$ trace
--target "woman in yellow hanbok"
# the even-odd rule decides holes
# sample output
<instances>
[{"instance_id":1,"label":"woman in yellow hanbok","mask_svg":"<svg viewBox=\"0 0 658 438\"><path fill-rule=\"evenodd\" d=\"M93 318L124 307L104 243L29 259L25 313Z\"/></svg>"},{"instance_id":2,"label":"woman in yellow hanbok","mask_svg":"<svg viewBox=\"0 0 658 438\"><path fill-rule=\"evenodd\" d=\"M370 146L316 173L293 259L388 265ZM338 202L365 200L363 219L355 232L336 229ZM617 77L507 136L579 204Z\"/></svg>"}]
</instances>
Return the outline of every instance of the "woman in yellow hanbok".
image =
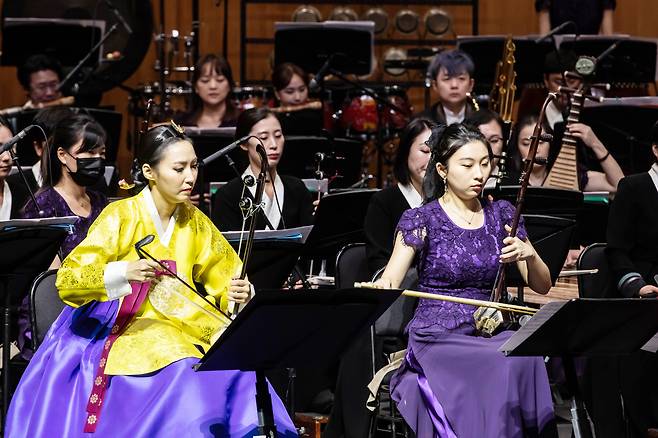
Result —
<instances>
[{"instance_id":1,"label":"woman in yellow hanbok","mask_svg":"<svg viewBox=\"0 0 658 438\"><path fill-rule=\"evenodd\" d=\"M56 281L60 296L67 305L49 331L23 376L9 409L6 432L10 437L75 437L79 436L138 437L246 437L255 435L258 422L255 403L255 374L250 372L230 371L195 372L192 367L230 321L173 277L164 274L155 262L139 258L134 245L149 234L156 237L145 249L186 281L203 285L209 300L225 310L230 302L244 303L251 297L251 285L245 280L233 279L241 266L238 256L208 218L188 201L197 175L197 159L191 142L174 126L159 126L146 133L138 159L142 171L136 180L148 183L137 196L111 203L91 226L87 236L64 260ZM282 437L297 435L280 399L270 389L277 428Z\"/></svg>"}]
</instances>

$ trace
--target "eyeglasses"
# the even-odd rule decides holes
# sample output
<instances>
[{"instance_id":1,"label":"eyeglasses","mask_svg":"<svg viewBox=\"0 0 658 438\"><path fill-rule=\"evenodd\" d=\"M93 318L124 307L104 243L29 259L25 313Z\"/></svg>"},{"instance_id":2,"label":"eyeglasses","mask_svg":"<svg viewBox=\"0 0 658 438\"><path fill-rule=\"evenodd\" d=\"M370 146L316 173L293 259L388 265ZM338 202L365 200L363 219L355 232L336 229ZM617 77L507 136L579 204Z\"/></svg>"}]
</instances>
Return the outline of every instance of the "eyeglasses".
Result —
<instances>
[{"instance_id":1,"label":"eyeglasses","mask_svg":"<svg viewBox=\"0 0 658 438\"><path fill-rule=\"evenodd\" d=\"M46 91L50 89L57 91L60 85L60 81L50 81L52 82L40 83L32 86L32 88L36 91L42 92Z\"/></svg>"}]
</instances>

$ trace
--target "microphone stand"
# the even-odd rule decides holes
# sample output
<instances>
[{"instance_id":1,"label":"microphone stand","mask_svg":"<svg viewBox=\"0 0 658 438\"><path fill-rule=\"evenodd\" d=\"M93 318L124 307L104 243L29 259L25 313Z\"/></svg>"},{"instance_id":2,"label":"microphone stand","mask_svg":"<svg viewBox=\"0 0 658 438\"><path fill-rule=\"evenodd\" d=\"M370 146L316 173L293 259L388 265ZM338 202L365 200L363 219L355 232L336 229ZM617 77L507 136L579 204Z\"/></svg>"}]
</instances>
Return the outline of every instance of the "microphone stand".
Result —
<instances>
[{"instance_id":1,"label":"microphone stand","mask_svg":"<svg viewBox=\"0 0 658 438\"><path fill-rule=\"evenodd\" d=\"M59 84L58 90L61 90L65 85L68 82L78 73L86 62L90 59L92 55L111 35L117 28L118 24L114 23L110 28L103 36L78 63ZM79 90L79 83L75 82L71 89L72 94L76 94ZM82 81L86 80L86 78Z\"/></svg>"}]
</instances>

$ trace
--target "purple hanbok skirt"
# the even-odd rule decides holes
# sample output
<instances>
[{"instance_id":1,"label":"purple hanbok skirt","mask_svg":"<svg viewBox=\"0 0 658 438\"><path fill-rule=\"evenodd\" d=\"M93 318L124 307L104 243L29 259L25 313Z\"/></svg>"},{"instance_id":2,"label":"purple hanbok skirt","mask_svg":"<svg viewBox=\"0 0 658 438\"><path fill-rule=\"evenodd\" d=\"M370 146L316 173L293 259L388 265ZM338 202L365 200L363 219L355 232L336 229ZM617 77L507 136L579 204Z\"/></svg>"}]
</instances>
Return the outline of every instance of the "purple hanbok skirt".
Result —
<instances>
[{"instance_id":1,"label":"purple hanbok skirt","mask_svg":"<svg viewBox=\"0 0 658 438\"><path fill-rule=\"evenodd\" d=\"M511 336L512 332L504 332L492 338L472 337L473 328L464 325L454 331L440 331L429 329L410 331L407 357L391 380L391 393L402 416L418 437L501 438L556 436L553 407L546 369L542 359L534 357L506 357L497 349Z\"/></svg>"},{"instance_id":2,"label":"purple hanbok skirt","mask_svg":"<svg viewBox=\"0 0 658 438\"><path fill-rule=\"evenodd\" d=\"M99 303L94 302L77 309L67 306L47 334L43 343L36 352L20 382L10 405L5 432L7 437L131 437L251 437L257 434L257 416L255 398L255 372L218 371L196 372L191 367L199 360L195 358L182 359L150 374L137 376L112 376L108 386L98 426L94 434L83 434L86 418L86 406L104 342L114 321L118 308L117 301ZM275 420L279 436L296 437L297 433L281 401L270 387Z\"/></svg>"}]
</instances>

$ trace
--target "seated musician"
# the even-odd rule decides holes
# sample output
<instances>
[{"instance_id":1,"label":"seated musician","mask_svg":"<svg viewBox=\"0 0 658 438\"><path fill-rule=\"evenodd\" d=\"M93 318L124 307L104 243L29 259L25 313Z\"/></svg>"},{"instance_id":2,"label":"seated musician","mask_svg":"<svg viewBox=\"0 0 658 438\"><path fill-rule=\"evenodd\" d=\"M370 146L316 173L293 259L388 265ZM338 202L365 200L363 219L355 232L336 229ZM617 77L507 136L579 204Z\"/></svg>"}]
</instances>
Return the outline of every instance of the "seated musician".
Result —
<instances>
[{"instance_id":1,"label":"seated musician","mask_svg":"<svg viewBox=\"0 0 658 438\"><path fill-rule=\"evenodd\" d=\"M568 21L573 21L577 29L567 28L561 33L576 33L581 35L590 34L594 34L613 35L613 15L616 4L616 0L588 0L577 2L577 3L572 0L535 0L535 9L538 15L539 27L540 34L546 34L552 29Z\"/></svg>"},{"instance_id":2,"label":"seated musician","mask_svg":"<svg viewBox=\"0 0 658 438\"><path fill-rule=\"evenodd\" d=\"M618 163L601 142L588 125L575 122L570 129L571 134L579 140L598 157L598 163L603 171L591 170L583 163L587 161L581 158L584 154L580 153L577 165L579 180L579 186L582 191L597 191L616 192L619 180L623 177L623 173ZM527 157L534 128L538 117L534 115L523 116L517 124L510 143L513 145L510 155L510 178L518 180L518 175L522 168L522 162ZM558 151L553 151L554 139L553 144L546 142L540 142L536 158L543 162L534 164L530 178L530 186L543 186Z\"/></svg>"},{"instance_id":3,"label":"seated musician","mask_svg":"<svg viewBox=\"0 0 658 438\"><path fill-rule=\"evenodd\" d=\"M436 55L428 68L427 74L432 80L432 88L439 98L437 102L427 111L423 112L419 116L430 119L437 123L449 125L453 123L459 123L476 110L469 97L474 85L473 73L475 68L474 63L470 56L461 50L443 51Z\"/></svg>"},{"instance_id":4,"label":"seated musician","mask_svg":"<svg viewBox=\"0 0 658 438\"><path fill-rule=\"evenodd\" d=\"M6 220L18 218L22 205L19 200L24 198L26 190L23 184L15 183L9 180L8 176L12 168L12 159L9 151L6 151L0 155L0 220ZM0 116L0 145L4 144L13 137L13 133L9 124L4 117Z\"/></svg>"},{"instance_id":5,"label":"seated musician","mask_svg":"<svg viewBox=\"0 0 658 438\"><path fill-rule=\"evenodd\" d=\"M468 116L463 122L475 127L485 136L491 147L493 154L492 167L490 176L485 185L486 189L495 185L499 170L498 164L504 148L503 127L503 121L497 113L491 110L485 108L477 111Z\"/></svg>"},{"instance_id":6,"label":"seated musician","mask_svg":"<svg viewBox=\"0 0 658 438\"><path fill-rule=\"evenodd\" d=\"M617 193L611 205L608 219L606 256L610 268L612 297L650 297L658 295L658 226L658 132L658 122L652 129L652 150L654 161L648 172L627 176L620 181ZM654 429L652 434L647 434L648 428L658 428L658 407L655 403L655 397L658 392L658 381L655 376L658 363L653 353L640 351L619 359L619 371L610 380L619 378L621 386L615 389L620 390L623 397L623 409L632 434L626 436L658 436L658 432ZM597 437L623 436L625 425L623 419L618 415L622 410L618 393L609 398L610 406L602 406L596 412L602 414L593 416ZM610 386L608 376L603 375L604 381L593 381L604 386ZM602 388L593 387L594 391L603 392Z\"/></svg>"},{"instance_id":7,"label":"seated musician","mask_svg":"<svg viewBox=\"0 0 658 438\"><path fill-rule=\"evenodd\" d=\"M226 59L220 55L208 54L199 60L195 66L192 81L193 87L192 104L188 111L175 117L176 123L183 126L195 126L201 128L211 128L235 126L239 112L232 98L232 91L235 86L230 65Z\"/></svg>"},{"instance_id":8,"label":"seated musician","mask_svg":"<svg viewBox=\"0 0 658 438\"><path fill-rule=\"evenodd\" d=\"M410 122L402 132L393 169L397 184L384 189L373 195L370 200L364 223L368 267L371 275L384 266L390 257L393 248L395 229L402 214L408 209L421 207L423 199L422 183L430 156L430 148L426 143L435 124L428 119L417 118ZM333 407L328 425L323 434L323 438L346 437L367 437L371 413L366 408L365 404L368 397L367 385L372 378L371 348L375 350L377 358L382 356L384 352L393 352L402 349L404 345L388 341L385 346L377 337L375 345L371 347L369 331L364 333L356 338L352 345L342 356L339 368ZM404 317L410 318L410 313Z\"/></svg>"},{"instance_id":9,"label":"seated musician","mask_svg":"<svg viewBox=\"0 0 658 438\"><path fill-rule=\"evenodd\" d=\"M301 180L295 177L277 174L277 166L283 153L285 141L279 120L270 109L262 107L249 109L240 114L236 128L235 139L248 135L252 135L258 138L263 144L267 153L269 170L263 195L264 206L256 218L256 229L282 229L310 225L313 221L313 201L311 195ZM242 230L243 224L247 230L249 222L243 223L243 216L239 204L244 195L254 198L256 186L245 188L242 178L238 177L232 180L216 192L212 212L212 220L221 231ZM255 176L259 175L261 162L256 150L257 138L252 138L240 146L247 154L249 163L242 177L249 175Z\"/></svg>"},{"instance_id":10,"label":"seated musician","mask_svg":"<svg viewBox=\"0 0 658 438\"><path fill-rule=\"evenodd\" d=\"M418 437L496 437L546 436L555 429L552 399L545 366L540 357L506 357L497 349L512 333L505 331L490 338L475 336L474 307L470 305L421 298L408 328L409 342L405 359L391 380L391 395L405 420ZM431 155L424 181L425 202L421 207L408 210L403 214L397 227L393 251L382 277L375 285L382 287L398 287L412 263L417 267L419 278L418 290L429 293L488 300L500 263L516 264L531 289L544 294L551 288L550 272L529 241L522 220L516 238L508 235L516 211L508 201L492 201L479 197L490 171L492 152L483 134L465 124L454 124L444 128L434 129L430 138Z\"/></svg>"},{"instance_id":11,"label":"seated musician","mask_svg":"<svg viewBox=\"0 0 658 438\"><path fill-rule=\"evenodd\" d=\"M22 217L29 218L75 216L74 231L67 236L52 267L58 267L62 258L66 257L86 236L89 228L107 204L107 198L101 193L88 189L103 177L106 133L100 125L88 116L80 115L73 115L57 123L50 142L44 150L43 185L35 196L40 208L35 207L32 200L28 198L22 212ZM19 314L19 331L18 344L25 359L30 359L32 355L31 346L31 326L28 312L29 302L26 296ZM43 212L41 216L39 210Z\"/></svg>"},{"instance_id":12,"label":"seated musician","mask_svg":"<svg viewBox=\"0 0 658 438\"><path fill-rule=\"evenodd\" d=\"M296 107L307 103L309 99L309 77L300 67L292 63L282 63L275 68L272 74L272 83L275 91L275 95L278 101L280 107Z\"/></svg>"},{"instance_id":13,"label":"seated musician","mask_svg":"<svg viewBox=\"0 0 658 438\"><path fill-rule=\"evenodd\" d=\"M61 98L62 94L59 88L62 77L62 68L59 62L48 55L43 54L31 55L18 69L17 72L18 79L21 85L26 92L28 101L24 106L27 108L40 108Z\"/></svg>"},{"instance_id":14,"label":"seated musician","mask_svg":"<svg viewBox=\"0 0 658 438\"><path fill-rule=\"evenodd\" d=\"M9 408L5 432L10 437L249 437L258 435L258 413L256 407L255 373L233 370L195 372L193 367L230 321L210 304L225 310L229 302L246 303L252 295L249 280L234 278L242 263L235 252L203 213L190 204L189 197L197 175L197 158L190 140L175 125L154 127L145 134L139 151L136 181L145 186L138 195L109 204L89 230L87 237L67 256L57 274L56 286L65 306L40 345L21 380ZM143 249L180 276L203 286L204 302L172 276L162 275L162 268L152 260L139 258L134 246L150 234L154 240ZM296 437L297 433L281 401L267 384L272 401L272 416L280 437Z\"/></svg>"}]
</instances>

